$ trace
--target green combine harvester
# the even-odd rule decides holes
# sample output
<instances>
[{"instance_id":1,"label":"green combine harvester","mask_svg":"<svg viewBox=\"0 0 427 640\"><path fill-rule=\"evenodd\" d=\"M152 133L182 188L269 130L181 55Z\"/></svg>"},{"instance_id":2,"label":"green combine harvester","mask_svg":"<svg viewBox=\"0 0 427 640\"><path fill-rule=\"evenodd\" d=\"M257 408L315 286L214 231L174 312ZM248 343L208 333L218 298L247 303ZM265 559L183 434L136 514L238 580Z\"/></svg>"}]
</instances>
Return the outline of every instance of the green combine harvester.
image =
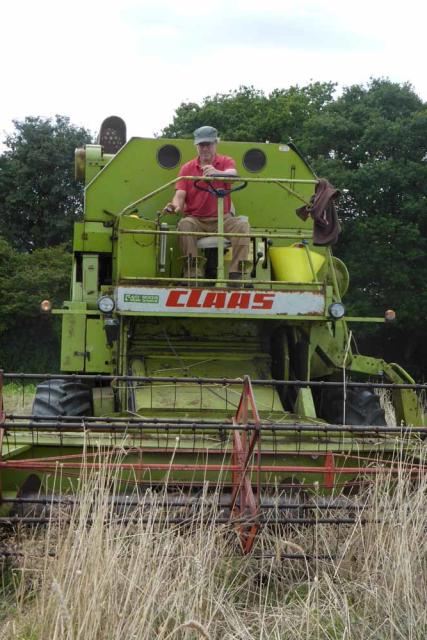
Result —
<instances>
[{"instance_id":1,"label":"green combine harvester","mask_svg":"<svg viewBox=\"0 0 427 640\"><path fill-rule=\"evenodd\" d=\"M392 453L397 439L409 431L416 438L425 433L417 384L399 365L359 354L354 348L353 329L360 322L388 322L394 314L388 310L383 318L349 317L343 303L350 279L344 263L332 255L331 247L313 245L313 220L301 221L295 210L310 203L319 179L293 144L221 142L219 152L235 159L239 176L228 179L235 215L248 217L250 225L250 250L245 279L229 282L230 242L223 230L223 192L215 190L215 178L188 177L197 187L214 189L218 199L218 233L198 233L203 277L183 280L176 215L163 210L172 197L180 166L195 155L193 140L133 138L126 142L125 125L120 118L112 117L103 122L98 143L76 150L76 177L85 183L84 217L74 228L70 298L57 310L44 300L42 309L62 316L61 374L54 376L4 373L3 379L38 379L32 415L3 415L0 431L2 519L6 522L43 520L38 507L54 491L61 496L86 467L95 467L120 447L122 459L113 463L122 471L124 484L132 482L140 489L170 487L180 509L193 502L207 482L220 496L224 519L236 522L242 549L250 552L273 488L281 494L289 521L302 521L297 508L289 519L289 496L302 496L306 505L315 486L317 499L351 493L384 471L393 469ZM390 386L397 426L387 426L377 391ZM57 469L61 467L59 490Z\"/></svg>"}]
</instances>

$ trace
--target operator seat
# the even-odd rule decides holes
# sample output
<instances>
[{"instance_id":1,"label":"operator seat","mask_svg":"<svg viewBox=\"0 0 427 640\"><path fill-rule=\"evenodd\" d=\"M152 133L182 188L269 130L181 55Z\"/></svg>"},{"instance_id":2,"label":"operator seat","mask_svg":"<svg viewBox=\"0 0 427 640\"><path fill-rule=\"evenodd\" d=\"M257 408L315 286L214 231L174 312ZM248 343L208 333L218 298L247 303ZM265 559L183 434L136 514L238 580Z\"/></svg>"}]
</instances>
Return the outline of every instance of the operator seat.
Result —
<instances>
[{"instance_id":1,"label":"operator seat","mask_svg":"<svg viewBox=\"0 0 427 640\"><path fill-rule=\"evenodd\" d=\"M202 237L197 240L197 245L198 249L202 250L206 258L205 271L205 278L216 278L217 260L218 240L218 236L205 236L207 237ZM224 254L231 246L231 242L228 238L224 238ZM234 203L231 200L230 214L235 217L236 213Z\"/></svg>"},{"instance_id":2,"label":"operator seat","mask_svg":"<svg viewBox=\"0 0 427 640\"><path fill-rule=\"evenodd\" d=\"M217 270L218 241L218 236L207 236L197 239L197 245L198 249L202 250L206 258L205 271L205 278L216 278ZM225 254L231 245L230 239L224 237L224 252Z\"/></svg>"}]
</instances>

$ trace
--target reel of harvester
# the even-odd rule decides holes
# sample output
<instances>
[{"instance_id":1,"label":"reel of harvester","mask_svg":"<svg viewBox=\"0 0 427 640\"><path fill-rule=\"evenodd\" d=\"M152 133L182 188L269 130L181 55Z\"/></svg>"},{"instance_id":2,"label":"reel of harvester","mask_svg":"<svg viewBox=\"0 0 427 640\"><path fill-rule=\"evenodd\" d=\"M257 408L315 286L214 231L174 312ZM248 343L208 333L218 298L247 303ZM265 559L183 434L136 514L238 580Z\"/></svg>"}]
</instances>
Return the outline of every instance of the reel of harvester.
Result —
<instances>
[{"instance_id":1,"label":"reel of harvester","mask_svg":"<svg viewBox=\"0 0 427 640\"><path fill-rule=\"evenodd\" d=\"M116 489L110 499L113 511L120 514L121 522L153 518L149 509L162 495L162 509L156 511L156 517L162 525L186 526L195 516L234 530L242 553L247 554L253 551L259 533L270 526L281 533L298 528L309 530L321 525L339 527L367 521L374 516L366 512L360 496L379 478L403 475L415 482L426 473L427 467L417 452L427 431L422 425L407 427L383 425L331 424L319 419L303 420L284 412L282 420L270 420L264 410L260 418L254 391L255 387L309 386L343 390L349 394L356 389L372 392L372 388L424 390L427 385L290 381L210 378L121 376L2 374L0 378L0 526L6 528L27 524L67 523L69 511L78 503L82 482L93 474L107 473L114 477ZM102 407L103 392L109 399L111 386L116 392L141 388L153 402L164 389L176 402L157 415L120 414L108 415L73 415L66 410L70 405L63 393L69 383L74 390L91 389ZM190 385L199 389L201 407L206 394L216 393L225 403L227 419L203 419L177 414L180 392ZM25 395L25 382L36 379L42 383L31 413L3 408L3 381L20 381ZM49 410L39 410L45 394ZM305 558L304 554L295 553L286 557ZM93 411L90 405L81 413Z\"/></svg>"}]
</instances>

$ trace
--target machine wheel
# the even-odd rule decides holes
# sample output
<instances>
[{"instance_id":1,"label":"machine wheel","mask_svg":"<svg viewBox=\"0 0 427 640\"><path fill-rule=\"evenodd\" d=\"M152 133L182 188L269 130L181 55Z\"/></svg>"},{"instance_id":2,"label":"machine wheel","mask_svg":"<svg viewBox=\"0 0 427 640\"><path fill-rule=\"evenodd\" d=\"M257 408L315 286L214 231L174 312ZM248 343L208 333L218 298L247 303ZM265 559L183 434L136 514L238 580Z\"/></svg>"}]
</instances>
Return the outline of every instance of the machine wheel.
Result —
<instances>
[{"instance_id":1,"label":"machine wheel","mask_svg":"<svg viewBox=\"0 0 427 640\"><path fill-rule=\"evenodd\" d=\"M363 389L351 388L346 390L345 413L344 417L344 396L342 388L338 389L325 389L322 393L320 403L320 409L319 413L322 418L333 424L345 424L357 426L386 426L386 423L384 411L380 405L379 398L374 392L368 389Z\"/></svg>"},{"instance_id":2,"label":"machine wheel","mask_svg":"<svg viewBox=\"0 0 427 640\"><path fill-rule=\"evenodd\" d=\"M90 387L80 382L57 379L47 381L43 382L37 386L35 398L33 404L32 412L34 416L42 417L63 416L89 416L93 415L92 399Z\"/></svg>"}]
</instances>

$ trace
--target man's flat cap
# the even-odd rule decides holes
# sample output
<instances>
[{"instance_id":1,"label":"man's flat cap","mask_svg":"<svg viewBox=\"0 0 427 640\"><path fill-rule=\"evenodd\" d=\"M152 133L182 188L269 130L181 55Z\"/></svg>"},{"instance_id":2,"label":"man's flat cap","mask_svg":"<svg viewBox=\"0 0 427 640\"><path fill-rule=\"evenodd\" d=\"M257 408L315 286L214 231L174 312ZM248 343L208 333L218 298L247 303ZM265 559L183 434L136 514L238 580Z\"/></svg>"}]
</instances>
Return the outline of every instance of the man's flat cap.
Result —
<instances>
[{"instance_id":1,"label":"man's flat cap","mask_svg":"<svg viewBox=\"0 0 427 640\"><path fill-rule=\"evenodd\" d=\"M194 131L194 144L196 145L201 143L206 142L210 143L217 142L218 138L218 132L216 128L209 126L202 126Z\"/></svg>"}]
</instances>

